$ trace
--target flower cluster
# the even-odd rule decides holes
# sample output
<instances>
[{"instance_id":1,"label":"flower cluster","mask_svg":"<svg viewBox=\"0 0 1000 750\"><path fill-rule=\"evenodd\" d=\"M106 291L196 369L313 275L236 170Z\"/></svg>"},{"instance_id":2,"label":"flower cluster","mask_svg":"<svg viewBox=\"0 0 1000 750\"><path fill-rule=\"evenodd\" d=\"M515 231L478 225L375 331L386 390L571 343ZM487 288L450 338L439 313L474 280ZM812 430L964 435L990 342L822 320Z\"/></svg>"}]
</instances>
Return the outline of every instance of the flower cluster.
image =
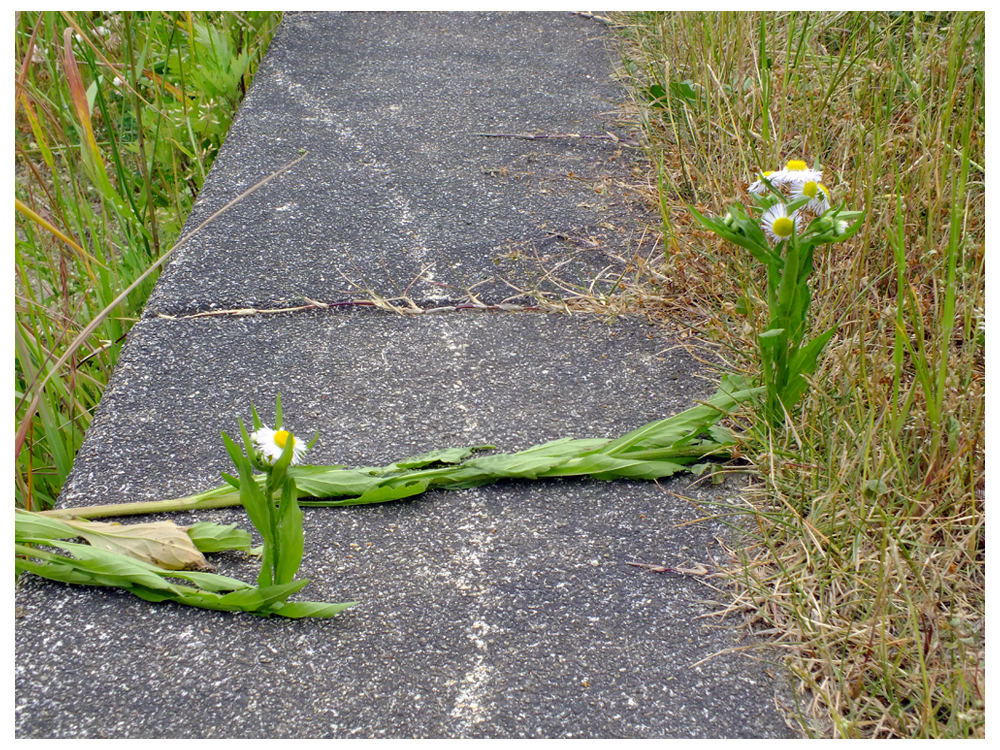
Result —
<instances>
[{"instance_id":1,"label":"flower cluster","mask_svg":"<svg viewBox=\"0 0 1000 750\"><path fill-rule=\"evenodd\" d=\"M822 182L823 171L808 168L805 162L800 160L790 160L782 170L763 172L748 188L766 207L761 217L761 225L768 237L775 242L786 240L795 232L802 232L803 212L819 217L830 209L830 192ZM789 202L795 206L791 211L788 207Z\"/></svg>"},{"instance_id":2,"label":"flower cluster","mask_svg":"<svg viewBox=\"0 0 1000 750\"><path fill-rule=\"evenodd\" d=\"M692 208L692 214L702 226L747 251L766 268L767 293L758 296L768 304L768 326L758 336L758 348L765 391L764 408L772 427L780 427L809 385L806 377L814 372L823 349L837 329L832 328L810 339L808 315L812 294L808 281L812 273L815 249L821 245L847 240L861 229L865 212L830 207L830 192L822 183L823 171L808 168L805 162L792 159L781 170L762 173L749 189L754 203L748 207L734 202L722 220L704 216Z\"/></svg>"}]
</instances>

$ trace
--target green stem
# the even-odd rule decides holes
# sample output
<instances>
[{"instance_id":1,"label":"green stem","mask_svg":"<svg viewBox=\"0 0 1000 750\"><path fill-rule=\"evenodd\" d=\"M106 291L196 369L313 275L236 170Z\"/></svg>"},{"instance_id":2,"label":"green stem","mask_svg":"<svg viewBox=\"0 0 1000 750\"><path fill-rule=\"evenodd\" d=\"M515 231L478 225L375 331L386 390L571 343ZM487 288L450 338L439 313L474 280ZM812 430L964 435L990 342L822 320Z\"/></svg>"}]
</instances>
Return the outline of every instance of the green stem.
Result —
<instances>
[{"instance_id":1,"label":"green stem","mask_svg":"<svg viewBox=\"0 0 1000 750\"><path fill-rule=\"evenodd\" d=\"M198 494L175 499L165 500L96 505L76 508L67 508L44 511L40 514L64 519L86 519L159 513L202 510L238 506L242 504L238 492L226 485Z\"/></svg>"}]
</instances>

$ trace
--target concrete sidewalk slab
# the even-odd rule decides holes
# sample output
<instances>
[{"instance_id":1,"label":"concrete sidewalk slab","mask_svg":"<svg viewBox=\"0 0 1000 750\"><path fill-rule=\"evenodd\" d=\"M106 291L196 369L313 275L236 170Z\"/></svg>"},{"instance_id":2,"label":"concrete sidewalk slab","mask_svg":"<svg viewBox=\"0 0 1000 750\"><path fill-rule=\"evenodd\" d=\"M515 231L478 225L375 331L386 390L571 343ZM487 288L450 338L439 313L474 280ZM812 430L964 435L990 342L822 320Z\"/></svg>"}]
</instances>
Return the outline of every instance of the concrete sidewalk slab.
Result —
<instances>
[{"instance_id":1,"label":"concrete sidewalk slab","mask_svg":"<svg viewBox=\"0 0 1000 750\"><path fill-rule=\"evenodd\" d=\"M581 287L603 277L609 289L641 244L634 215L644 211L626 186L634 184L628 148L608 139L619 111L620 89L611 78L605 28L573 14L414 14L405 16L348 13L288 15L251 89L187 225L189 229L305 151L305 160L243 201L177 253L147 308L151 313L183 314L225 308L281 306L309 299L328 302L374 291L389 298L404 295L429 305L468 299L470 293L487 303L524 300L523 291L567 292L547 276ZM584 135L540 141L486 137L481 133Z\"/></svg>"},{"instance_id":2,"label":"concrete sidewalk slab","mask_svg":"<svg viewBox=\"0 0 1000 750\"><path fill-rule=\"evenodd\" d=\"M20 736L78 737L483 736L780 736L788 732L773 703L776 687L766 659L725 650L753 645L704 616L718 594L698 578L652 574L627 563L682 565L720 556L721 524L682 526L702 513L676 495L725 504L734 487L693 486L690 475L660 483L578 481L505 483L372 507L306 510L308 599L332 601L359 600L363 604L326 623L267 620L144 603L123 593L87 590L32 580L19 595L17 689ZM694 379L690 360L681 350L668 351L647 325L548 315L470 313L400 319L378 310L237 320L144 321L118 370L100 418L94 421L67 504L148 499L192 492L218 483L218 471L229 468L217 434L248 414L251 398L266 403L280 388L288 423L302 431L320 430L316 462L386 462L433 448L493 441L507 451L563 436L616 436L709 393L708 383ZM236 554L216 560L222 573L253 581L257 565ZM249 526L242 511L201 512L197 518Z\"/></svg>"},{"instance_id":3,"label":"concrete sidewalk slab","mask_svg":"<svg viewBox=\"0 0 1000 750\"><path fill-rule=\"evenodd\" d=\"M306 147L305 173L288 172L215 221L171 263L125 348L60 502L75 505L180 496L215 485L229 465L218 431L234 432L254 401L268 420L280 390L288 426L322 435L311 461L378 465L442 447L491 443L508 452L558 437L613 437L691 405L714 390L697 361L649 325L622 319L611 325L589 316L470 311L408 316L351 307L250 316L187 317L193 313L247 306L273 307L334 294L318 276L343 272L347 255L317 251L344 226L359 231L356 249L376 248L358 267L376 281L375 291L390 297L392 280L425 268L391 201L372 204L378 195L402 195L427 247L451 248L464 231L441 222L457 198L425 210L422 197L441 193L446 165L479 164L480 143L469 141L442 157L442 169L409 169L429 147L418 131L439 107L427 106L396 131L387 86L431 94L435 75L442 89L468 93L446 105L475 128L488 111L504 114L490 125L599 131L612 99L604 28L569 14L288 14L219 158L189 228ZM775 737L792 735L775 703L792 704L780 669L740 631L707 617L720 595L711 579L648 572L628 563L709 563L723 555L721 524L691 522L705 513L683 497L725 506L736 493L734 484L697 486L686 476L658 483L575 481L506 483L375 506L306 510L306 555L300 575L313 581L302 595L314 600L362 602L331 621L289 621L149 604L121 592L74 588L29 578L17 594L15 712L18 737ZM599 204L564 201L574 179L556 169L552 205L535 196L544 187L525 178L478 207L483 216L516 200L539 215L508 225L520 242L543 242L544 226L597 227L607 213ZM408 289L416 304L437 306L442 278L454 288L490 269L508 231L485 227L467 233L476 240ZM376 154L395 154L330 191L321 181L344 167L345 142L310 124L313 110L288 98L270 107L283 88L310 103L339 91L335 110ZM598 148L581 141L532 143L554 162ZM221 573L253 581L256 562L235 553L216 557ZM200 513L198 519L249 525L241 509ZM506 78L499 65L513 66L528 57L537 78ZM461 189L475 194L482 173L462 167ZM559 87L527 85L557 69ZM499 301L505 285L495 278L483 287ZM479 93L492 80L508 80L505 88ZM621 239L631 231L624 218L612 233ZM288 213L295 218L280 226L267 217ZM532 264L517 262L511 274L528 273Z\"/></svg>"}]
</instances>

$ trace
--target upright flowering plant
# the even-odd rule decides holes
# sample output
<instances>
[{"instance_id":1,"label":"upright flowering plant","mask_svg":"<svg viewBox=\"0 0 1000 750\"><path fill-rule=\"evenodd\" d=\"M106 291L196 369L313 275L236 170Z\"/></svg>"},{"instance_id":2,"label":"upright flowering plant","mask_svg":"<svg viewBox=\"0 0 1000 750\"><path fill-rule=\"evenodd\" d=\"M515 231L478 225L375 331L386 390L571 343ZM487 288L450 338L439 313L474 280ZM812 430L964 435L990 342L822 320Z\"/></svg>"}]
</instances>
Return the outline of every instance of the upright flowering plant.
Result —
<instances>
[{"instance_id":1,"label":"upright flowering plant","mask_svg":"<svg viewBox=\"0 0 1000 750\"><path fill-rule=\"evenodd\" d=\"M240 498L250 519L263 538L262 568L258 580L258 587L283 586L291 583L302 561L304 546L304 534L302 524L302 513L297 501L298 495L295 479L288 473L289 466L301 462L305 452L314 442L304 446L290 431L282 429L280 394L276 403L276 422L274 431L263 425L254 407L253 411L254 433L248 433L241 419L239 423L246 455L224 432L222 438L240 476L236 477L224 474L224 478L239 490ZM259 483L254 479L253 468L264 472L263 482Z\"/></svg>"},{"instance_id":2,"label":"upright flowering plant","mask_svg":"<svg viewBox=\"0 0 1000 750\"><path fill-rule=\"evenodd\" d=\"M805 375L814 372L819 355L836 330L831 329L805 342L811 294L808 282L813 269L814 251L817 246L849 239L861 228L864 212L831 208L829 191L823 183L821 170L808 168L804 161L792 160L781 170L761 173L748 189L755 204L747 207L735 203L723 219L707 217L692 208L693 215L703 226L748 251L768 269L766 297L769 313L768 328L757 336L766 393L765 411L772 426L779 427L806 389Z\"/></svg>"}]
</instances>

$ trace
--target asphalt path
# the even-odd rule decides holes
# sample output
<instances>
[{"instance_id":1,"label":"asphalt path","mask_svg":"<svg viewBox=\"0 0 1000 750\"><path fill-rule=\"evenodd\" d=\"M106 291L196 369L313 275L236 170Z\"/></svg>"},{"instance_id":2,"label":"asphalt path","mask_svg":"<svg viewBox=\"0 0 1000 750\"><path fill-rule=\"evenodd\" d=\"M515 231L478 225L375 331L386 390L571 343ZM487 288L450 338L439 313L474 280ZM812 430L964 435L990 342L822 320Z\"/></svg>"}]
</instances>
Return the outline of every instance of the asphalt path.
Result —
<instances>
[{"instance_id":1,"label":"asphalt path","mask_svg":"<svg viewBox=\"0 0 1000 750\"><path fill-rule=\"evenodd\" d=\"M286 14L186 227L195 237L177 250L126 345L61 499L64 506L167 498L213 487L230 467L219 433L234 433L255 402L266 420L280 391L288 426L301 434L321 434L310 461L374 466L438 448L489 443L511 452L559 437L615 437L712 394L714 375L661 330L636 319L606 319L579 311L541 312L538 300L609 292L636 255L656 251L642 237L644 207L630 188L639 156L617 121L624 92L613 78L614 38L598 20L568 13ZM585 480L508 482L374 506L310 509L305 512L307 599L361 603L330 621L294 621L150 604L118 590L83 589L28 578L16 594L15 736L56 738L585 737L787 737L793 703L777 656L753 641L738 620L716 617L727 597L720 580L695 573L731 562L729 529L702 517L738 503L739 477L715 485L684 475L657 483ZM223 574L254 580L255 561L229 553L214 560ZM249 525L240 508L200 513L198 519ZM293 161L293 165L220 214L219 210ZM649 566L681 568L693 573L654 572Z\"/></svg>"}]
</instances>

